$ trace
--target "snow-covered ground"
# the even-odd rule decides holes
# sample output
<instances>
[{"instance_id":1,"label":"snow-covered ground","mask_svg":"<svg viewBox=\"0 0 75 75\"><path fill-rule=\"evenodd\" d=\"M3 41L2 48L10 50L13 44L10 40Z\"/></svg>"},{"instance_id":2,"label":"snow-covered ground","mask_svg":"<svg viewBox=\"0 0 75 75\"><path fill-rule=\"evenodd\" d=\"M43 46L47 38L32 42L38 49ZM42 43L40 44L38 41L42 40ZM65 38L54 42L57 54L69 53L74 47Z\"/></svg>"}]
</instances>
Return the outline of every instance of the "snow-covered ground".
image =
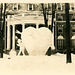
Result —
<instances>
[{"instance_id":1,"label":"snow-covered ground","mask_svg":"<svg viewBox=\"0 0 75 75\"><path fill-rule=\"evenodd\" d=\"M66 55L57 53L57 54L49 56L17 56L10 58L12 59L8 59L9 57L9 55L4 54L4 58L2 59L1 57L0 62L0 75L75 75L75 56L73 53L72 56L72 63L70 63L66 64Z\"/></svg>"},{"instance_id":2,"label":"snow-covered ground","mask_svg":"<svg viewBox=\"0 0 75 75\"><path fill-rule=\"evenodd\" d=\"M3 60L1 57L0 60L0 75L75 75L75 56L73 53L72 56L72 63L70 63L66 64L66 55L64 54L60 54L58 53L54 55L48 56L46 56L44 55L48 49L46 48L49 48L51 46L52 42L51 35L51 31L46 28L42 28L38 30L37 28L37 30L33 28L29 28L25 30L26 31L22 33L24 33L22 36L22 40L24 41L24 45L26 48L29 54L29 56L14 56L16 55L15 52L16 51L11 50L10 54L11 56L4 54ZM11 57L11 59L7 59L10 57ZM25 33L25 37L24 35ZM36 55L38 56L35 56Z\"/></svg>"}]
</instances>

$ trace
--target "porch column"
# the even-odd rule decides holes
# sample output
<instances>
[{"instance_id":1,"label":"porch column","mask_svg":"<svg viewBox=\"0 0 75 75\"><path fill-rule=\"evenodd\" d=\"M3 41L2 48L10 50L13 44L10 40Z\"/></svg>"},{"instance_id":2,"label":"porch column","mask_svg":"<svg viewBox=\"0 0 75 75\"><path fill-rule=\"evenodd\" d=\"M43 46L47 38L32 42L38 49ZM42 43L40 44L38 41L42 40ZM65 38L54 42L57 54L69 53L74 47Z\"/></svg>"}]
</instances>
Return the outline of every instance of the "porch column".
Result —
<instances>
[{"instance_id":1,"label":"porch column","mask_svg":"<svg viewBox=\"0 0 75 75\"><path fill-rule=\"evenodd\" d=\"M28 11L29 9L29 3L28 5Z\"/></svg>"},{"instance_id":2,"label":"porch column","mask_svg":"<svg viewBox=\"0 0 75 75\"><path fill-rule=\"evenodd\" d=\"M18 2L17 4L17 11L18 9Z\"/></svg>"},{"instance_id":3,"label":"porch column","mask_svg":"<svg viewBox=\"0 0 75 75\"><path fill-rule=\"evenodd\" d=\"M62 2L61 4L61 11L62 9Z\"/></svg>"},{"instance_id":4,"label":"porch column","mask_svg":"<svg viewBox=\"0 0 75 75\"><path fill-rule=\"evenodd\" d=\"M23 25L22 23L22 33L24 31L25 27L24 23Z\"/></svg>"},{"instance_id":5,"label":"porch column","mask_svg":"<svg viewBox=\"0 0 75 75\"><path fill-rule=\"evenodd\" d=\"M15 25L13 25L13 32L12 43L12 49L15 50Z\"/></svg>"},{"instance_id":6,"label":"porch column","mask_svg":"<svg viewBox=\"0 0 75 75\"><path fill-rule=\"evenodd\" d=\"M55 48L54 43L54 25L53 23L53 28L52 39L52 50L56 49Z\"/></svg>"},{"instance_id":7,"label":"porch column","mask_svg":"<svg viewBox=\"0 0 75 75\"><path fill-rule=\"evenodd\" d=\"M13 5L13 11L14 9L14 3Z\"/></svg>"},{"instance_id":8,"label":"porch column","mask_svg":"<svg viewBox=\"0 0 75 75\"><path fill-rule=\"evenodd\" d=\"M38 22L36 25L36 29L40 28L39 27L38 24L39 26Z\"/></svg>"},{"instance_id":9,"label":"porch column","mask_svg":"<svg viewBox=\"0 0 75 75\"><path fill-rule=\"evenodd\" d=\"M32 10L34 10L34 6L33 8L34 5L32 3Z\"/></svg>"},{"instance_id":10,"label":"porch column","mask_svg":"<svg viewBox=\"0 0 75 75\"><path fill-rule=\"evenodd\" d=\"M8 25L7 28L7 50L10 50L10 25Z\"/></svg>"}]
</instances>

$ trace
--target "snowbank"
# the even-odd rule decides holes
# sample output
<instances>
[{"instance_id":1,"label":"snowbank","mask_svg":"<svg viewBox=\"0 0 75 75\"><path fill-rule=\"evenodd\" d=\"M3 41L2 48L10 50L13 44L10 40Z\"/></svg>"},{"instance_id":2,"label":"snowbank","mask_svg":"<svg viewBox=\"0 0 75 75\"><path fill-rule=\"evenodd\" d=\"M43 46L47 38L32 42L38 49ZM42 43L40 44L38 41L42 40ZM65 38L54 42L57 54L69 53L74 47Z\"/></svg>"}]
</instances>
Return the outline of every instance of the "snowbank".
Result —
<instances>
[{"instance_id":1,"label":"snowbank","mask_svg":"<svg viewBox=\"0 0 75 75\"><path fill-rule=\"evenodd\" d=\"M75 73L75 56L73 53L72 56L73 61L72 62L74 63L69 64L71 63L66 64L66 55L57 53L57 54L50 56L17 56L10 59L5 58L10 56L9 55L5 55L4 53L4 58L2 59L0 59L0 74L3 75L14 75L12 74L17 75L74 75Z\"/></svg>"}]
</instances>

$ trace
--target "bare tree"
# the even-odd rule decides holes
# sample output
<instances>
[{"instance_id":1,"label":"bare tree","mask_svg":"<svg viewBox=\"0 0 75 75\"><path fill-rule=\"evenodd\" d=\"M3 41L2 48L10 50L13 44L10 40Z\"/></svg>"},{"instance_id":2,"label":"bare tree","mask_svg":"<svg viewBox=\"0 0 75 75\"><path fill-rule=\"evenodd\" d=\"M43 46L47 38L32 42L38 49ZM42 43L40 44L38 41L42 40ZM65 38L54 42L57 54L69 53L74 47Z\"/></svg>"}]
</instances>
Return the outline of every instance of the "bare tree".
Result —
<instances>
[{"instance_id":1,"label":"bare tree","mask_svg":"<svg viewBox=\"0 0 75 75\"><path fill-rule=\"evenodd\" d=\"M0 48L1 58L3 58L3 36L2 29L3 31L2 26L2 16L3 4L1 2L1 6L0 17Z\"/></svg>"},{"instance_id":2,"label":"bare tree","mask_svg":"<svg viewBox=\"0 0 75 75\"><path fill-rule=\"evenodd\" d=\"M56 3L52 3L52 18L51 29L52 32L53 26L55 15L56 7Z\"/></svg>"},{"instance_id":3,"label":"bare tree","mask_svg":"<svg viewBox=\"0 0 75 75\"><path fill-rule=\"evenodd\" d=\"M5 33L5 22L6 10L6 3L2 4L4 3L1 3L1 14L0 12L1 17L1 21L0 24L1 22L0 27L0 37L1 35L0 39L0 43L1 47L0 45L1 51L1 58L3 58L3 54L4 46L5 41L4 43L5 39L5 35L4 37ZM2 22L3 20L3 24Z\"/></svg>"}]
</instances>

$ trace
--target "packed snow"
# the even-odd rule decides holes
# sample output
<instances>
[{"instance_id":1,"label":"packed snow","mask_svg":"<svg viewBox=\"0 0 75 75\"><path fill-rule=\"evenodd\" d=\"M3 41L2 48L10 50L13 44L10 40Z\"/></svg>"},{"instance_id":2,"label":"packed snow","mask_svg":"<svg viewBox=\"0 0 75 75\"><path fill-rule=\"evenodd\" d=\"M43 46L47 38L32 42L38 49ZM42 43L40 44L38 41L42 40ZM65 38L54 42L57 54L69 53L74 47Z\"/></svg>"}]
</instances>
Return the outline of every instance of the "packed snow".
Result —
<instances>
[{"instance_id":1,"label":"packed snow","mask_svg":"<svg viewBox=\"0 0 75 75\"><path fill-rule=\"evenodd\" d=\"M75 56L73 53L72 56L72 63L66 63L66 55L65 54L61 54L57 53L57 54L49 56L15 56L10 59L7 59L11 56L9 55L4 54L4 58L2 59L1 57L0 62L0 74L3 75L75 75Z\"/></svg>"}]
</instances>

